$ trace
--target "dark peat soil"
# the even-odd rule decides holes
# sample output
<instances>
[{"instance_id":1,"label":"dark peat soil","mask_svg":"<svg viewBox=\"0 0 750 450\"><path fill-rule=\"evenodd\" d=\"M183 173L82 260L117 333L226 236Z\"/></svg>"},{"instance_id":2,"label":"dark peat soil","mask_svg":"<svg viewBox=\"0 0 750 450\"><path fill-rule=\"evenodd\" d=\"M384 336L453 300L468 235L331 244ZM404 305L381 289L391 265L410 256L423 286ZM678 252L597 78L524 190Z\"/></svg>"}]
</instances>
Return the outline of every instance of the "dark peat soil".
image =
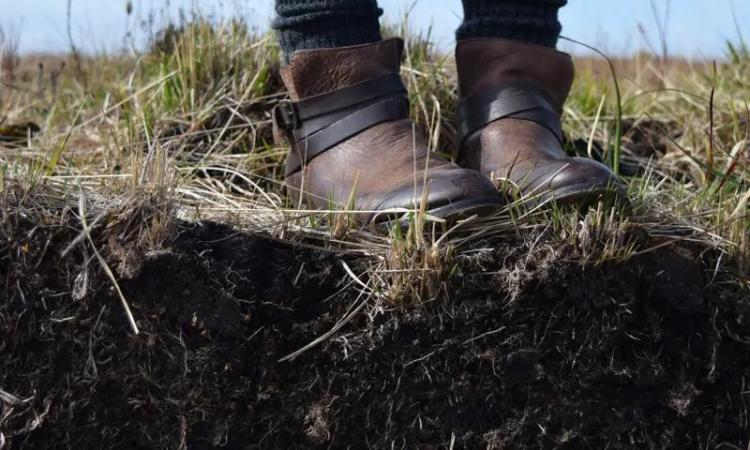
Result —
<instances>
[{"instance_id":1,"label":"dark peat soil","mask_svg":"<svg viewBox=\"0 0 750 450\"><path fill-rule=\"evenodd\" d=\"M181 225L170 249L147 255L139 274L120 282L142 333L133 337L112 286L91 255L75 252L59 256L76 234L70 227L38 227L19 223L0 232L0 389L14 397L0 400L0 438L7 449L250 449L258 448L581 449L746 449L748 444L748 378L750 371L750 311L747 295L721 274L714 276L715 258L697 249L671 246L618 263L590 267L566 260L564 250L515 248L506 243L484 243L494 248L457 261L457 272L445 286L445 298L401 311L369 309L322 344L285 363L278 360L328 332L357 300L357 289L343 289L350 280L341 267L341 256L241 233L220 224ZM364 263L350 258L347 263L355 268Z\"/></svg>"}]
</instances>

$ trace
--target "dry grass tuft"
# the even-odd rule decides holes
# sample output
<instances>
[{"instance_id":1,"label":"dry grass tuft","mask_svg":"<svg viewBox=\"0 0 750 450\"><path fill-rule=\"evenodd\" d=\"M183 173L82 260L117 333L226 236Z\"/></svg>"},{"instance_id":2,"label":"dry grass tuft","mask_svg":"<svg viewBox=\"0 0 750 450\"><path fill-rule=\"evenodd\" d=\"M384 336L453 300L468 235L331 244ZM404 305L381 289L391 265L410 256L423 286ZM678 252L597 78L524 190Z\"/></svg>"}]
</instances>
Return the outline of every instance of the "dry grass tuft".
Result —
<instances>
[{"instance_id":1,"label":"dry grass tuft","mask_svg":"<svg viewBox=\"0 0 750 450\"><path fill-rule=\"evenodd\" d=\"M746 47L729 47L727 60L716 64L648 56L612 62L620 80L621 99L618 103L607 65L599 60L579 60L579 75L564 112L568 151L613 163L613 156L627 181L636 207L628 218L599 207L585 216L569 211L537 211L516 200L492 217L467 221L449 230L414 210L405 229L359 226L347 205L331 205L330 211L307 211L289 203L283 189L282 164L287 149L273 144L269 111L284 95L279 75L279 49L271 37L255 34L241 21L213 23L196 17L165 30L144 54L79 57L80 70L65 71L65 60L31 56L12 62L15 84L6 87L0 99L0 135L12 125L23 125L13 139L0 139L1 178L5 215L31 214L36 220L59 221L85 192L91 223L102 227L107 238L106 257L120 275L133 275L145 252L168 245L174 219L223 221L247 231L263 231L283 239L369 257L373 262L371 274L379 291L397 305L428 301L439 294L457 259L472 254L492 239L545 246L571 245L577 250L567 256L591 264L626 258L680 241L696 242L724 253L726 268L746 279L750 265L749 212L750 186L750 80L750 56ZM410 90L413 117L425 128L432 150L450 154L455 133L452 118L456 97L452 60L433 51L428 37L409 36L403 74ZM405 28L387 31L391 34L409 34ZM97 76L79 79L80 72ZM3 71L11 59L3 57Z\"/></svg>"}]
</instances>

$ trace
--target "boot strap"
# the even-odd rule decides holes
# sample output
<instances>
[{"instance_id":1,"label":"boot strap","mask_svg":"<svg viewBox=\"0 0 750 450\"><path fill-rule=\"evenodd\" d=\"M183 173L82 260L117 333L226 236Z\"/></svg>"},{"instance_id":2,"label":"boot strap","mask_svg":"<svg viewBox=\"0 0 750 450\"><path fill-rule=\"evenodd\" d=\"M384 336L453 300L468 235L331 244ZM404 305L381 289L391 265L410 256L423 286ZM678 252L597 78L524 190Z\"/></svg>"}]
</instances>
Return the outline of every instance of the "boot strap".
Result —
<instances>
[{"instance_id":1,"label":"boot strap","mask_svg":"<svg viewBox=\"0 0 750 450\"><path fill-rule=\"evenodd\" d=\"M546 93L535 83L524 81L510 81L463 99L459 104L457 113L459 120L459 144L456 149L460 153L467 138L488 124L498 120L510 118L532 121L541 125L550 130L561 143L562 133L559 115Z\"/></svg>"},{"instance_id":2,"label":"boot strap","mask_svg":"<svg viewBox=\"0 0 750 450\"><path fill-rule=\"evenodd\" d=\"M327 93L307 98L298 102L286 100L279 102L273 112L274 125L283 132L292 145L286 165L286 175L296 172L315 157L342 142L378 124L408 117L409 107L406 89L398 74L393 73Z\"/></svg>"}]
</instances>

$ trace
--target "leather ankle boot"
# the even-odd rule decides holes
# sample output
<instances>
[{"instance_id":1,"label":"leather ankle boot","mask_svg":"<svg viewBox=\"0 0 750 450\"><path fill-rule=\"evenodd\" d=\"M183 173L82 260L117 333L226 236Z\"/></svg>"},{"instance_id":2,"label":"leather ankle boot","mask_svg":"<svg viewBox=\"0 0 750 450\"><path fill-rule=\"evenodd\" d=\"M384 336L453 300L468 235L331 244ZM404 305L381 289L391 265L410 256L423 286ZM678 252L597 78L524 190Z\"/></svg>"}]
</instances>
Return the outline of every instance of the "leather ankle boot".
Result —
<instances>
[{"instance_id":1,"label":"leather ankle boot","mask_svg":"<svg viewBox=\"0 0 750 450\"><path fill-rule=\"evenodd\" d=\"M462 168L431 153L424 138L410 119L406 91L399 75L403 42L397 38L376 43L342 48L303 50L294 53L290 64L282 69L282 77L291 100L282 102L274 109L274 121L277 129L283 131L292 146L285 166L285 183L292 198L316 209L343 209L362 211L357 217L363 221L390 217L381 212L398 208L419 208L424 193L429 213L438 217L449 218L497 209L502 203L502 198L492 184L477 172Z\"/></svg>"},{"instance_id":2,"label":"leather ankle boot","mask_svg":"<svg viewBox=\"0 0 750 450\"><path fill-rule=\"evenodd\" d=\"M455 51L459 79L460 101L458 109L459 131L456 160L464 167L479 171L498 185L509 180L519 189L522 195L533 200L536 204L553 202L570 203L583 207L596 203L603 198L627 203L625 191L618 179L607 167L591 159L567 156L563 149L560 117L574 77L574 67L570 56L547 47L508 40L479 38L460 40Z\"/></svg>"}]
</instances>

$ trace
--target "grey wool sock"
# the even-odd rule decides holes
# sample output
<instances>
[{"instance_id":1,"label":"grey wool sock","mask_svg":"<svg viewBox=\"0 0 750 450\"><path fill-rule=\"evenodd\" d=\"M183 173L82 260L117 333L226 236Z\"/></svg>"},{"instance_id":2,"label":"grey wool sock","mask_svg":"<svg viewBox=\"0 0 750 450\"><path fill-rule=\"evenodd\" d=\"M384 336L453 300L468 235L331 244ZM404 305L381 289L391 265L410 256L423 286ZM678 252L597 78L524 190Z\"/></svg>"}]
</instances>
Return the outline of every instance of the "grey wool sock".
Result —
<instances>
[{"instance_id":1,"label":"grey wool sock","mask_svg":"<svg viewBox=\"0 0 750 450\"><path fill-rule=\"evenodd\" d=\"M509 39L529 43L555 48L561 28L558 18L558 10L567 3L567 0L463 0L464 20L456 33L457 39L478 38L484 37Z\"/></svg>"},{"instance_id":2,"label":"grey wool sock","mask_svg":"<svg viewBox=\"0 0 750 450\"><path fill-rule=\"evenodd\" d=\"M375 0L276 0L275 9L277 14L272 26L276 33L287 62L295 51L304 49L331 48L371 43L381 40L379 18L382 13Z\"/></svg>"}]
</instances>

